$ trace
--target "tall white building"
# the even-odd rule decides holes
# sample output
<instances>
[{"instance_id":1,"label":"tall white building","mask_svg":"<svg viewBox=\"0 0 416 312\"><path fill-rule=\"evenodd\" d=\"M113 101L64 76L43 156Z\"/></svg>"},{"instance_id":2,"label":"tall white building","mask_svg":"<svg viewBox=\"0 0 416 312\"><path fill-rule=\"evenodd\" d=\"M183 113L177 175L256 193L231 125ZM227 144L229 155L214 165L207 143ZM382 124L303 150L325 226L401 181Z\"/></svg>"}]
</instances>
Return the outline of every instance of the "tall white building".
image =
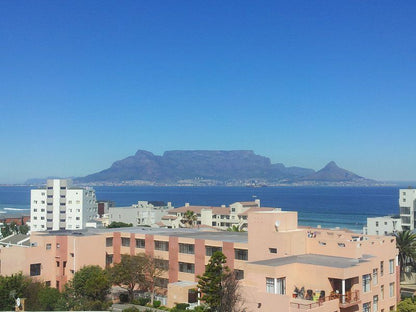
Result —
<instances>
[{"instance_id":1,"label":"tall white building","mask_svg":"<svg viewBox=\"0 0 416 312\"><path fill-rule=\"evenodd\" d=\"M367 225L363 229L363 234L370 235L391 235L397 232L402 231L401 220L399 216L383 216L377 217L367 218Z\"/></svg>"},{"instance_id":2,"label":"tall white building","mask_svg":"<svg viewBox=\"0 0 416 312\"><path fill-rule=\"evenodd\" d=\"M415 215L416 209L416 189L410 188L406 189L400 189L399 203L400 209L400 214L402 226L402 230L414 230L416 221Z\"/></svg>"},{"instance_id":3,"label":"tall white building","mask_svg":"<svg viewBox=\"0 0 416 312\"><path fill-rule=\"evenodd\" d=\"M82 229L86 227L87 223L93 222L97 215L97 207L95 191L91 188L77 188L71 187L71 181L62 179L55 179L51 180L47 180L46 188L40 189L35 189L31 190L31 231L37 231Z\"/></svg>"}]
</instances>

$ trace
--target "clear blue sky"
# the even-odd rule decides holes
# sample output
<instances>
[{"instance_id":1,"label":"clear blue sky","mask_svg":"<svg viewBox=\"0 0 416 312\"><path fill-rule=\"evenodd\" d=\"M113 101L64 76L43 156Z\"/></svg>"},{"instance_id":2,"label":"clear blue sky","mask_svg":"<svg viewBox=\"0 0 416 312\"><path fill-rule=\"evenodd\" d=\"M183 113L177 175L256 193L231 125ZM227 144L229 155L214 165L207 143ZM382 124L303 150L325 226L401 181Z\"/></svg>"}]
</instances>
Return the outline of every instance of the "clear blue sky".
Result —
<instances>
[{"instance_id":1,"label":"clear blue sky","mask_svg":"<svg viewBox=\"0 0 416 312\"><path fill-rule=\"evenodd\" d=\"M107 168L116 160L132 155L138 149L148 150L156 154L175 149L249 149L286 165L319 169L332 159L343 167L366 177L384 180L416 180L416 1L330 1L58 1L5 1L0 1L0 183L22 182L28 178L52 176L81 176Z\"/></svg>"}]
</instances>

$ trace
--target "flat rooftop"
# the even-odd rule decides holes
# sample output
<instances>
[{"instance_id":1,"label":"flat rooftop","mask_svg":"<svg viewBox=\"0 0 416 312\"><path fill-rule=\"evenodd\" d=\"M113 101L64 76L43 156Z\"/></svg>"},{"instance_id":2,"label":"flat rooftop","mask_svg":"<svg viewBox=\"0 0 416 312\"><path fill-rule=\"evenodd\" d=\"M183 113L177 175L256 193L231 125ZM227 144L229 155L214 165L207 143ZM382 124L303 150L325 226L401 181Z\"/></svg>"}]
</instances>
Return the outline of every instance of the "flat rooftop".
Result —
<instances>
[{"instance_id":1,"label":"flat rooftop","mask_svg":"<svg viewBox=\"0 0 416 312\"><path fill-rule=\"evenodd\" d=\"M252 262L250 263L252 264L277 267L279 266L296 263L307 264L321 266L337 268L349 268L357 265L363 262L368 262L368 260L363 259L369 257L367 256L362 259L356 259L341 257L331 256L312 254L302 254L304 255L299 255L284 257L277 258Z\"/></svg>"},{"instance_id":2,"label":"flat rooftop","mask_svg":"<svg viewBox=\"0 0 416 312\"><path fill-rule=\"evenodd\" d=\"M246 232L209 231L205 228L200 229L196 228L192 229L185 228L173 229L143 227L142 227L122 227L124 228L97 229L91 228L80 230L69 230L55 231L35 232L39 235L62 236L88 236L108 233L117 232L125 233L148 234L162 236L171 236L188 238L209 240L239 243L248 243L248 233Z\"/></svg>"}]
</instances>

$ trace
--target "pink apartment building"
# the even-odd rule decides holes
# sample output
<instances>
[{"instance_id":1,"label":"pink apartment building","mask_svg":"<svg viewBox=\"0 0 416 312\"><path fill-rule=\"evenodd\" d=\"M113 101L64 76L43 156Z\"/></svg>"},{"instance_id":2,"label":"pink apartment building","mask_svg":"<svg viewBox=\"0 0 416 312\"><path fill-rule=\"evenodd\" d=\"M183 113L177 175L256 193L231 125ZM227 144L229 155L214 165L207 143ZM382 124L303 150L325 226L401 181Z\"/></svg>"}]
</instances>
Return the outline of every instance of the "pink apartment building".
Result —
<instances>
[{"instance_id":1,"label":"pink apartment building","mask_svg":"<svg viewBox=\"0 0 416 312\"><path fill-rule=\"evenodd\" d=\"M248 233L218 232L196 229L169 229L129 228L106 230L92 230L76 232L38 232L31 235L31 247L16 246L0 249L0 274L7 275L20 271L60 288L83 266L93 264L104 267L120 260L122 254L133 254L145 252L158 258L167 268L166 274L158 281L160 292L166 295L168 306L191 300L191 294L197 283L197 276L204 273L205 266L213 252L220 250L227 256L228 266L235 270L240 282L246 311L309 311L326 312L375 311L386 312L395 309L399 296L399 270L397 264L397 252L394 237L361 235L345 231L304 228L297 227L297 212L263 211L248 213ZM294 293L295 288L304 290L303 296Z\"/></svg>"}]
</instances>

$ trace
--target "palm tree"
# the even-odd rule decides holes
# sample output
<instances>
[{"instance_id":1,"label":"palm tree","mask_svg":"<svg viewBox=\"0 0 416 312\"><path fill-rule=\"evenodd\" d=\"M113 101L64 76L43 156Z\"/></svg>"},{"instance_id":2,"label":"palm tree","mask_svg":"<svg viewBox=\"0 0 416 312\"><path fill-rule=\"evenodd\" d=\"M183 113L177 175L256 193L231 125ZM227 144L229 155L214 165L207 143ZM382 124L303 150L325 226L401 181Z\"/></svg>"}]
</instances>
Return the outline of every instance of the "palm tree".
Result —
<instances>
[{"instance_id":1,"label":"palm tree","mask_svg":"<svg viewBox=\"0 0 416 312\"><path fill-rule=\"evenodd\" d=\"M230 226L232 227L227 228L227 231L234 232L246 232L241 228L239 227L241 226L235 225Z\"/></svg>"},{"instance_id":2,"label":"palm tree","mask_svg":"<svg viewBox=\"0 0 416 312\"><path fill-rule=\"evenodd\" d=\"M416 259L416 234L408 230L395 233L396 241L396 245L399 251L399 256L398 254L399 260L400 270L403 274L405 267L409 265L414 263Z\"/></svg>"},{"instance_id":3,"label":"palm tree","mask_svg":"<svg viewBox=\"0 0 416 312\"><path fill-rule=\"evenodd\" d=\"M184 214L182 219L184 223L191 227L195 224L197 220L197 216L193 211L189 210L187 210Z\"/></svg>"}]
</instances>

